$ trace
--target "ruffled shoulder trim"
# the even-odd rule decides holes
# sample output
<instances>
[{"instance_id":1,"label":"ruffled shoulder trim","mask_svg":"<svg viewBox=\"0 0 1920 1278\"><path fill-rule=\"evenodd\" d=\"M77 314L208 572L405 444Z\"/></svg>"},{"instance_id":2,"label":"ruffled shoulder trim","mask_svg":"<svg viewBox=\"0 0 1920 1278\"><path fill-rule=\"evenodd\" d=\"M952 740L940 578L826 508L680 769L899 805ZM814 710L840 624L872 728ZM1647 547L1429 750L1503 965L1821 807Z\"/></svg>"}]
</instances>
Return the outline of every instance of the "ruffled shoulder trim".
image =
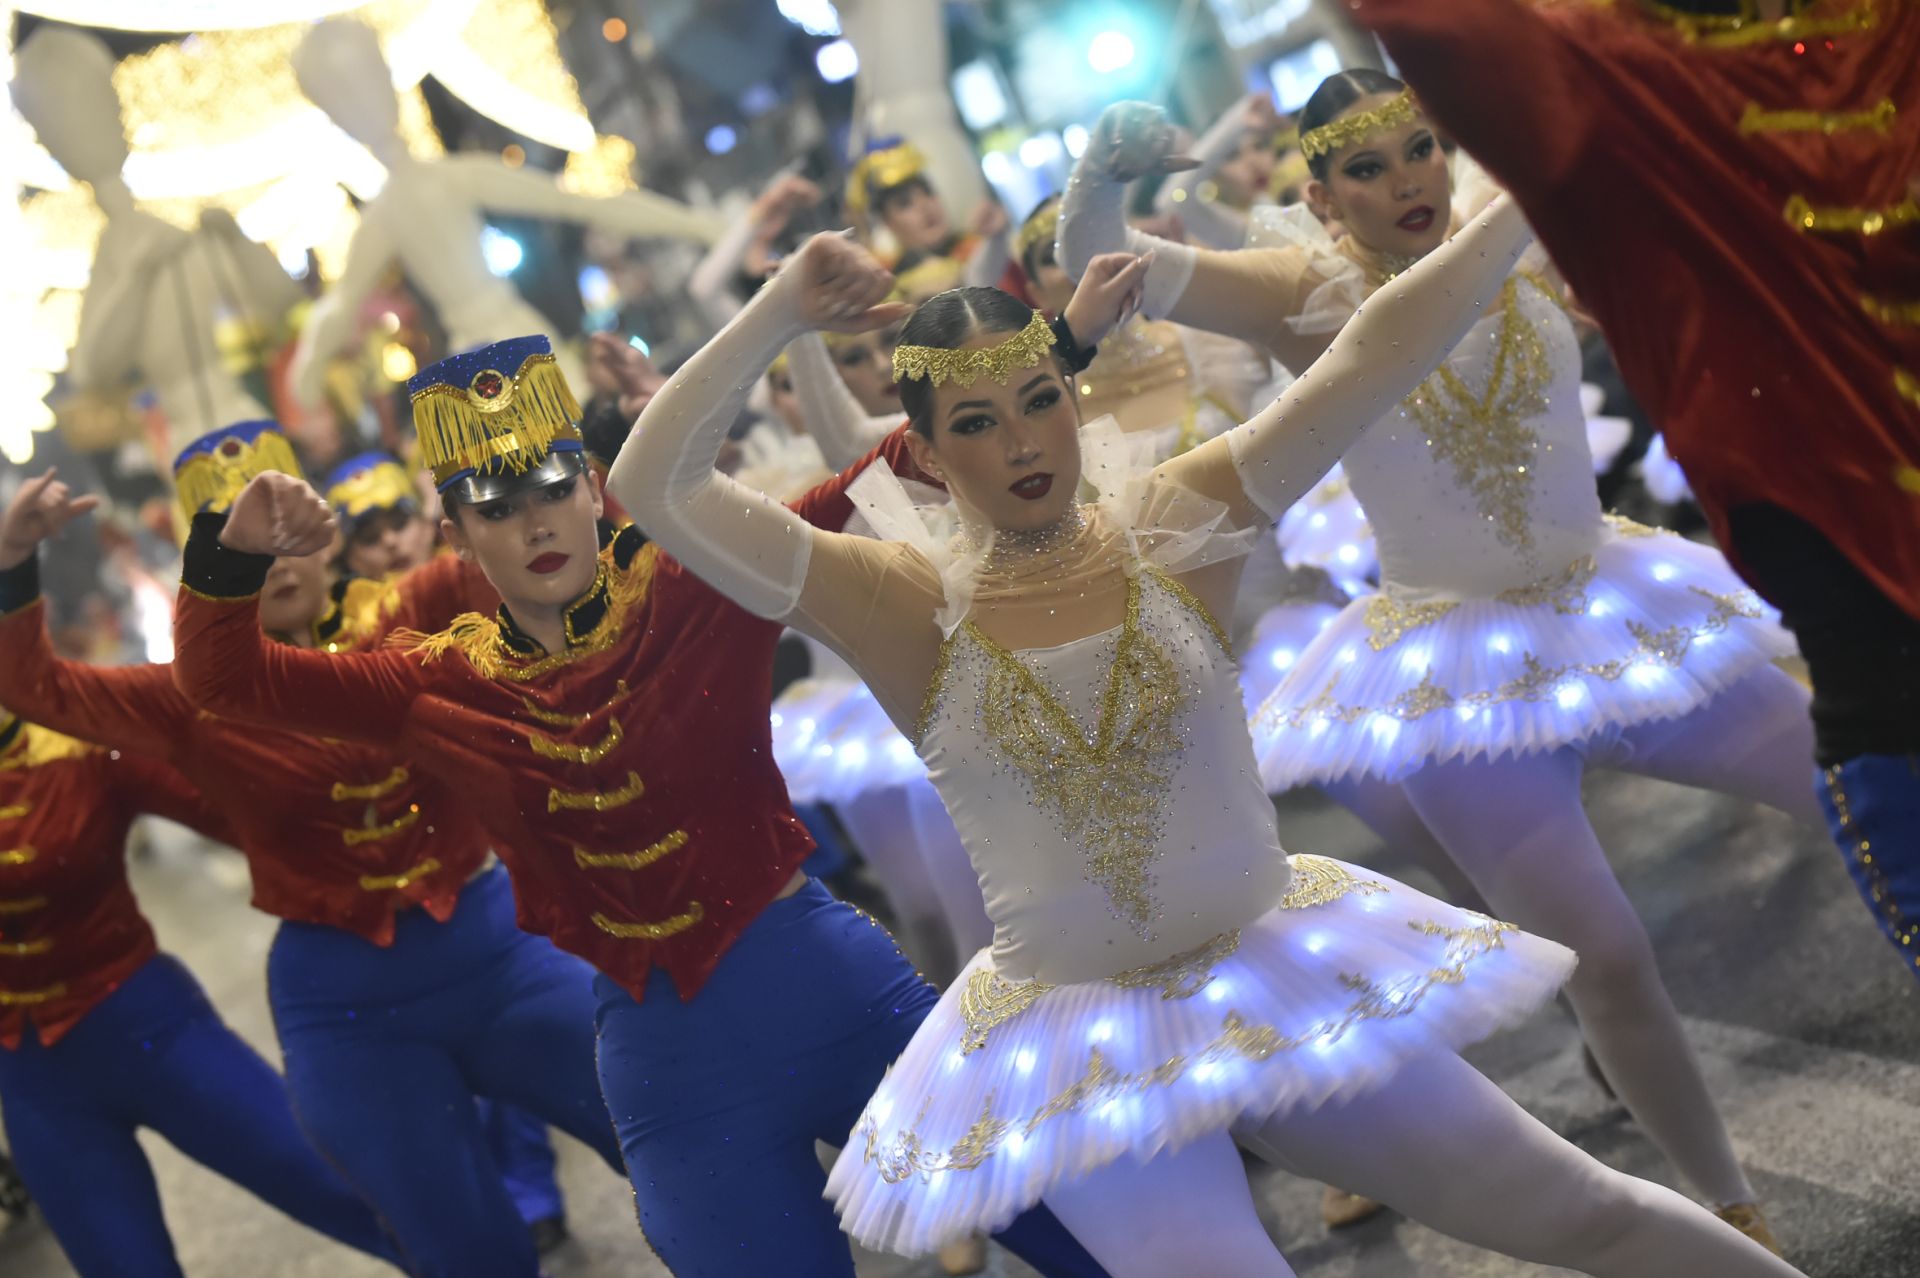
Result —
<instances>
[{"instance_id":1,"label":"ruffled shoulder trim","mask_svg":"<svg viewBox=\"0 0 1920 1278\"><path fill-rule=\"evenodd\" d=\"M1289 249L1301 254L1312 271L1323 280L1308 295L1297 313L1286 320L1290 330L1298 334L1315 334L1339 331L1366 300L1369 290L1365 274L1357 263L1341 251L1318 219L1303 204L1284 207L1261 205L1252 212L1248 238L1248 248Z\"/></svg>"}]
</instances>

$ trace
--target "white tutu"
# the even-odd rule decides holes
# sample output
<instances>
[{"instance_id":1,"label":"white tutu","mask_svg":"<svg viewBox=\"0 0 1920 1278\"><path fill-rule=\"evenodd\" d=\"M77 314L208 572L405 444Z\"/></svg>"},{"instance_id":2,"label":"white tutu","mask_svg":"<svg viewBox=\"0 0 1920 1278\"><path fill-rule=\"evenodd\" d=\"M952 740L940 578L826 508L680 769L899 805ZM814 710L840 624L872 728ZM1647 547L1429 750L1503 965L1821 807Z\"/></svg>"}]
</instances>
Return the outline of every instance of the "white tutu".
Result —
<instances>
[{"instance_id":1,"label":"white tutu","mask_svg":"<svg viewBox=\"0 0 1920 1278\"><path fill-rule=\"evenodd\" d=\"M864 683L856 678L833 675L799 680L788 687L774 703L771 716L773 753L793 802L845 804L864 794L925 778L925 767L909 743L895 728Z\"/></svg>"},{"instance_id":2,"label":"white tutu","mask_svg":"<svg viewBox=\"0 0 1920 1278\"><path fill-rule=\"evenodd\" d=\"M1378 875L1321 857L1293 857L1293 882L1282 903L1243 928L1159 964L1097 981L1055 986L1002 979L983 950L952 985L878 1088L830 1176L828 1188L846 1230L864 1246L915 1256L971 1233L1002 1228L1056 1185L1128 1155L1141 1161L1210 1133L1360 1094L1382 1085L1410 1057L1459 1049L1531 1014L1560 988L1576 961L1566 948L1439 901Z\"/></svg>"},{"instance_id":3,"label":"white tutu","mask_svg":"<svg viewBox=\"0 0 1920 1278\"><path fill-rule=\"evenodd\" d=\"M1239 676L1248 713L1252 716L1298 662L1314 641L1342 612L1341 604L1315 600L1280 604L1263 612L1252 634L1239 653Z\"/></svg>"},{"instance_id":4,"label":"white tutu","mask_svg":"<svg viewBox=\"0 0 1920 1278\"><path fill-rule=\"evenodd\" d=\"M1761 666L1794 650L1790 638L1714 549L1614 519L1593 554L1546 581L1492 598L1400 600L1390 591L1351 603L1305 652L1253 719L1252 729L1263 780L1272 792L1361 773L1394 782L1427 762L1537 752L1583 742L1606 729L1686 714Z\"/></svg>"}]
</instances>

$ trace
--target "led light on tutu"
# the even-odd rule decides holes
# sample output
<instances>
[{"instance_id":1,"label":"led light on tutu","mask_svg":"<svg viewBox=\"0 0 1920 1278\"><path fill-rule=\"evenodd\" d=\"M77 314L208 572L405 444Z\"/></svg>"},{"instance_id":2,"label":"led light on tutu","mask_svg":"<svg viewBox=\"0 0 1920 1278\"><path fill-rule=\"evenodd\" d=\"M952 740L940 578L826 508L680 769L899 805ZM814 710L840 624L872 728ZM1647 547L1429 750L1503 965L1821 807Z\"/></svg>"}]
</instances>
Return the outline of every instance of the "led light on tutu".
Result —
<instances>
[{"instance_id":1,"label":"led light on tutu","mask_svg":"<svg viewBox=\"0 0 1920 1278\"><path fill-rule=\"evenodd\" d=\"M502 341L438 361L407 382L422 462L431 472L438 490L468 504L498 500L515 492L561 482L584 473L588 467L580 425L582 411L557 364L546 336L536 335Z\"/></svg>"},{"instance_id":2,"label":"led light on tutu","mask_svg":"<svg viewBox=\"0 0 1920 1278\"><path fill-rule=\"evenodd\" d=\"M173 474L178 510L184 524L198 513L225 512L242 489L259 474L274 470L301 479L305 477L291 444L276 421L252 420L236 423L202 435L184 448L174 461Z\"/></svg>"}]
</instances>

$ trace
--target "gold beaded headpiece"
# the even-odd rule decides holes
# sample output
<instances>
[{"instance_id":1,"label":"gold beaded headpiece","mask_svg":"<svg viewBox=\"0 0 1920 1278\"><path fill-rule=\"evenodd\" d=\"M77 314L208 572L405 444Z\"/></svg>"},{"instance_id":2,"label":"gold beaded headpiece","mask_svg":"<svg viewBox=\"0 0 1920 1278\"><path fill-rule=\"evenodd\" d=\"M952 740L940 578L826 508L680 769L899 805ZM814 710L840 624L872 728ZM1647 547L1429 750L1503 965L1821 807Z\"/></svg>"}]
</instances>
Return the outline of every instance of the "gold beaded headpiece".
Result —
<instances>
[{"instance_id":1,"label":"gold beaded headpiece","mask_svg":"<svg viewBox=\"0 0 1920 1278\"><path fill-rule=\"evenodd\" d=\"M1037 366L1052 349L1055 335L1044 315L1036 310L1030 323L1016 335L990 348L952 349L902 344L893 355L893 373L896 381L925 378L936 388L945 382L967 387L987 376L1005 386L1015 371Z\"/></svg>"},{"instance_id":2,"label":"gold beaded headpiece","mask_svg":"<svg viewBox=\"0 0 1920 1278\"><path fill-rule=\"evenodd\" d=\"M1301 152L1309 161L1413 121L1420 109L1410 89L1406 89L1390 101L1375 109L1346 117L1307 132L1300 139Z\"/></svg>"},{"instance_id":3,"label":"gold beaded headpiece","mask_svg":"<svg viewBox=\"0 0 1920 1278\"><path fill-rule=\"evenodd\" d=\"M1023 262L1030 250L1044 241L1051 241L1056 238L1061 214L1059 200L1051 200L1030 216L1020 229L1015 241L1015 259Z\"/></svg>"}]
</instances>

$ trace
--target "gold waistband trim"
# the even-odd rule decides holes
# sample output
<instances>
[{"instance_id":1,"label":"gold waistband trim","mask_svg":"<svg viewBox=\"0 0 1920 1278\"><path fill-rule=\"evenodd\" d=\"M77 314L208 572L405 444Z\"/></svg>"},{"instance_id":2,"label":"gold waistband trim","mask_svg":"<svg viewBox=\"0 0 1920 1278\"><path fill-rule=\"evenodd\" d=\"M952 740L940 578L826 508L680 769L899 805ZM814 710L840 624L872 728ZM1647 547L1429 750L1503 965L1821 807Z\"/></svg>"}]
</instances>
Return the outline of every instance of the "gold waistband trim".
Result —
<instances>
[{"instance_id":1,"label":"gold waistband trim","mask_svg":"<svg viewBox=\"0 0 1920 1278\"><path fill-rule=\"evenodd\" d=\"M341 839L346 846L356 846L388 838L413 826L419 818L419 808L414 806L401 816L382 825L364 828L341 830Z\"/></svg>"},{"instance_id":2,"label":"gold waistband trim","mask_svg":"<svg viewBox=\"0 0 1920 1278\"><path fill-rule=\"evenodd\" d=\"M549 814L565 810L603 812L623 806L641 797L645 792L644 783L637 773L628 771L626 784L615 790L580 792L550 788L547 803Z\"/></svg>"},{"instance_id":3,"label":"gold waistband trim","mask_svg":"<svg viewBox=\"0 0 1920 1278\"><path fill-rule=\"evenodd\" d=\"M1877 297L1863 294L1859 299L1862 307L1871 318L1890 326L1920 326L1920 300L1900 300Z\"/></svg>"},{"instance_id":4,"label":"gold waistband trim","mask_svg":"<svg viewBox=\"0 0 1920 1278\"><path fill-rule=\"evenodd\" d=\"M32 1006L42 1004L65 995L68 989L64 983L56 983L49 986L29 991L16 991L0 989L0 1006Z\"/></svg>"},{"instance_id":5,"label":"gold waistband trim","mask_svg":"<svg viewBox=\"0 0 1920 1278\"><path fill-rule=\"evenodd\" d=\"M14 804L0 806L0 820L10 820L22 818L31 812L33 805L31 801L24 801Z\"/></svg>"},{"instance_id":6,"label":"gold waistband trim","mask_svg":"<svg viewBox=\"0 0 1920 1278\"><path fill-rule=\"evenodd\" d=\"M35 848L24 845L18 848L0 851L0 865L24 865L34 860L38 856Z\"/></svg>"},{"instance_id":7,"label":"gold waistband trim","mask_svg":"<svg viewBox=\"0 0 1920 1278\"><path fill-rule=\"evenodd\" d=\"M0 916L30 913L45 908L49 899L41 895L31 897L9 900L0 899Z\"/></svg>"},{"instance_id":8,"label":"gold waistband trim","mask_svg":"<svg viewBox=\"0 0 1920 1278\"><path fill-rule=\"evenodd\" d=\"M41 937L30 941L11 943L0 943L0 956L21 958L38 956L48 952L54 947L52 938Z\"/></svg>"},{"instance_id":9,"label":"gold waistband trim","mask_svg":"<svg viewBox=\"0 0 1920 1278\"><path fill-rule=\"evenodd\" d=\"M574 859L579 867L585 869L605 868L610 869L637 870L653 864L681 848L689 841L689 835L684 830L676 830L639 851L628 853L596 854L579 847L574 847Z\"/></svg>"},{"instance_id":10,"label":"gold waistband trim","mask_svg":"<svg viewBox=\"0 0 1920 1278\"><path fill-rule=\"evenodd\" d=\"M703 920L706 914L701 902L691 902L686 911L663 920L650 923L628 923L615 921L600 913L592 915L593 924L607 934L623 939L637 939L658 940L668 938L683 932Z\"/></svg>"},{"instance_id":11,"label":"gold waistband trim","mask_svg":"<svg viewBox=\"0 0 1920 1278\"><path fill-rule=\"evenodd\" d=\"M358 879L359 886L363 891L373 892L403 889L440 870L442 866L438 859L428 858L399 874L378 876L374 875L363 875Z\"/></svg>"},{"instance_id":12,"label":"gold waistband trim","mask_svg":"<svg viewBox=\"0 0 1920 1278\"><path fill-rule=\"evenodd\" d=\"M386 796L409 780L409 770L403 766L396 766L384 780L366 784L333 783L329 796L335 802L346 802L356 800L375 800Z\"/></svg>"},{"instance_id":13,"label":"gold waistband trim","mask_svg":"<svg viewBox=\"0 0 1920 1278\"><path fill-rule=\"evenodd\" d=\"M1920 407L1920 379L1906 368L1895 368L1894 380L1896 390L1902 397Z\"/></svg>"}]
</instances>

